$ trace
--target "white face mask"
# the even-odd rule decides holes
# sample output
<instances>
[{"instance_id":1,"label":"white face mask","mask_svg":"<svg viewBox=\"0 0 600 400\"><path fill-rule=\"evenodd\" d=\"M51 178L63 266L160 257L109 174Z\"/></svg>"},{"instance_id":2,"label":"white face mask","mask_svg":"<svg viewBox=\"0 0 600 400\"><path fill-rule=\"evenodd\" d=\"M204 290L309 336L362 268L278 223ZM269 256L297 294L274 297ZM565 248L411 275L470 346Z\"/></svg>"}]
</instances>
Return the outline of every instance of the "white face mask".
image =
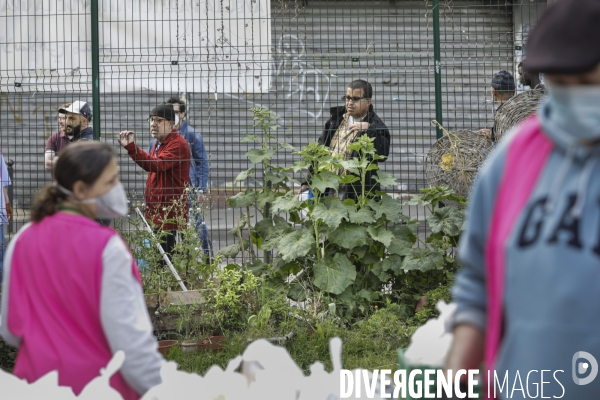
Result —
<instances>
[{"instance_id":1,"label":"white face mask","mask_svg":"<svg viewBox=\"0 0 600 400\"><path fill-rule=\"evenodd\" d=\"M550 118L554 120L565 132L582 141L591 141L600 139L600 85L561 85L549 82L548 81L547 86L549 93L549 104L551 113Z\"/></svg>"},{"instance_id":2,"label":"white face mask","mask_svg":"<svg viewBox=\"0 0 600 400\"><path fill-rule=\"evenodd\" d=\"M123 187L121 181L104 194L95 198L87 199L73 202L83 204L96 203L96 218L103 218L112 219L126 216L128 212L128 201ZM68 195L72 195L74 193L57 184L59 190Z\"/></svg>"}]
</instances>

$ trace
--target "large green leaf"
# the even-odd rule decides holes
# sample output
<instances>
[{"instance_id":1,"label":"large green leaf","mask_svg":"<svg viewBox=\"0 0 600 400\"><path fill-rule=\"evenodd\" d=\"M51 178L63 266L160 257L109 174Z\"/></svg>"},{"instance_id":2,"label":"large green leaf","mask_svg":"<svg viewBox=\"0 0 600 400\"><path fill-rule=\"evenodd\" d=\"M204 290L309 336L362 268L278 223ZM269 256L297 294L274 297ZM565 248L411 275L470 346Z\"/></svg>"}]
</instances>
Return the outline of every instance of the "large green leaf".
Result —
<instances>
[{"instance_id":1,"label":"large green leaf","mask_svg":"<svg viewBox=\"0 0 600 400\"><path fill-rule=\"evenodd\" d=\"M360 259L362 259L365 255L369 249L369 246L368 246L364 245L366 246L355 247L350 251Z\"/></svg>"},{"instance_id":2,"label":"large green leaf","mask_svg":"<svg viewBox=\"0 0 600 400\"><path fill-rule=\"evenodd\" d=\"M255 164L263 162L265 160L270 160L273 156L275 152L275 150L271 149L250 149L246 154L251 163Z\"/></svg>"},{"instance_id":3,"label":"large green leaf","mask_svg":"<svg viewBox=\"0 0 600 400\"><path fill-rule=\"evenodd\" d=\"M448 200L457 202L463 205L467 203L465 198L456 194L453 189L446 185L438 187L423 188L419 190L420 194L412 196L410 200L403 204L410 205L431 205L436 206L440 202Z\"/></svg>"},{"instance_id":4,"label":"large green leaf","mask_svg":"<svg viewBox=\"0 0 600 400\"><path fill-rule=\"evenodd\" d=\"M234 182L237 182L242 181L248 178L248 176L249 176L254 173L254 169L252 168L247 170L246 170L239 173L235 179Z\"/></svg>"},{"instance_id":5,"label":"large green leaf","mask_svg":"<svg viewBox=\"0 0 600 400\"><path fill-rule=\"evenodd\" d=\"M281 255L278 254L273 260L272 263L272 270L277 270L287 263L282 259Z\"/></svg>"},{"instance_id":6,"label":"large green leaf","mask_svg":"<svg viewBox=\"0 0 600 400\"><path fill-rule=\"evenodd\" d=\"M291 226L285 219L278 215L274 215L272 219L273 221L273 223L277 230L284 230L290 227Z\"/></svg>"},{"instance_id":7,"label":"large green leaf","mask_svg":"<svg viewBox=\"0 0 600 400\"><path fill-rule=\"evenodd\" d=\"M388 195L384 194L379 201L372 199L369 200L368 205L375 213L375 218L379 218L385 215L388 221L397 221L401 218L402 212L402 207L399 202Z\"/></svg>"},{"instance_id":8,"label":"large green leaf","mask_svg":"<svg viewBox=\"0 0 600 400\"><path fill-rule=\"evenodd\" d=\"M413 225L395 225L387 228L394 233L394 238L390 244L387 249L390 254L394 254L400 256L404 256L408 254L412 249L417 239L416 235L413 232Z\"/></svg>"},{"instance_id":9,"label":"large green leaf","mask_svg":"<svg viewBox=\"0 0 600 400\"><path fill-rule=\"evenodd\" d=\"M240 140L241 143L254 142L259 142L260 140L258 136L259 135L253 134L251 135L247 135Z\"/></svg>"},{"instance_id":10,"label":"large green leaf","mask_svg":"<svg viewBox=\"0 0 600 400\"><path fill-rule=\"evenodd\" d=\"M352 313L357 307L357 297L355 291L355 285L349 285L343 293L337 296L337 300L341 302L348 310L349 313Z\"/></svg>"},{"instance_id":11,"label":"large green leaf","mask_svg":"<svg viewBox=\"0 0 600 400\"><path fill-rule=\"evenodd\" d=\"M292 150L293 152L296 151L296 148L290 144L285 142L277 142L279 148L283 149Z\"/></svg>"},{"instance_id":12,"label":"large green leaf","mask_svg":"<svg viewBox=\"0 0 600 400\"><path fill-rule=\"evenodd\" d=\"M376 227L374 226L368 226L367 231L374 240L379 242L383 244L388 247L394 238L393 233L383 226Z\"/></svg>"},{"instance_id":13,"label":"large green leaf","mask_svg":"<svg viewBox=\"0 0 600 400\"><path fill-rule=\"evenodd\" d=\"M343 253L338 253L332 258L322 258L315 264L314 269L315 276L314 283L320 289L333 294L340 294L349 286L353 283L356 278L356 268L348 258Z\"/></svg>"},{"instance_id":14,"label":"large green leaf","mask_svg":"<svg viewBox=\"0 0 600 400\"><path fill-rule=\"evenodd\" d=\"M288 293L288 297L292 300L298 302L302 302L307 299L307 290L298 283L297 282L293 282L290 284L290 288Z\"/></svg>"},{"instance_id":15,"label":"large green leaf","mask_svg":"<svg viewBox=\"0 0 600 400\"><path fill-rule=\"evenodd\" d=\"M371 251L367 251L360 261L364 265L371 265L376 263L380 261L382 259L381 258L378 254Z\"/></svg>"},{"instance_id":16,"label":"large green leaf","mask_svg":"<svg viewBox=\"0 0 600 400\"><path fill-rule=\"evenodd\" d=\"M387 246L388 253L403 256L408 255L411 251L413 247L414 243L402 239L396 238Z\"/></svg>"},{"instance_id":17,"label":"large green leaf","mask_svg":"<svg viewBox=\"0 0 600 400\"><path fill-rule=\"evenodd\" d=\"M248 221L248 217L247 213L242 213L240 216L239 222L235 224L237 225L229 231L228 232L229 235L238 236L238 229L241 231L246 225Z\"/></svg>"},{"instance_id":18,"label":"large green leaf","mask_svg":"<svg viewBox=\"0 0 600 400\"><path fill-rule=\"evenodd\" d=\"M308 169L311 165L311 162L307 160L301 159L303 160L299 160L293 163L292 167L292 171L297 172Z\"/></svg>"},{"instance_id":19,"label":"large green leaf","mask_svg":"<svg viewBox=\"0 0 600 400\"><path fill-rule=\"evenodd\" d=\"M300 207L300 203L297 196L293 195L291 196L288 195L279 197L273 201L273 209L272 207L273 212L284 211L282 212L287 212L296 207Z\"/></svg>"},{"instance_id":20,"label":"large green leaf","mask_svg":"<svg viewBox=\"0 0 600 400\"><path fill-rule=\"evenodd\" d=\"M257 222L255 226L253 228L254 232L258 233L261 237L265 238L270 235L274 228L273 222L272 220L268 218L264 218Z\"/></svg>"},{"instance_id":21,"label":"large green leaf","mask_svg":"<svg viewBox=\"0 0 600 400\"><path fill-rule=\"evenodd\" d=\"M227 203L233 208L241 208L253 205L256 199L256 193L252 189L248 189L244 192L240 192L233 196L227 199Z\"/></svg>"},{"instance_id":22,"label":"large green leaf","mask_svg":"<svg viewBox=\"0 0 600 400\"><path fill-rule=\"evenodd\" d=\"M390 261L386 257L386 259L380 261L374 264L371 270L371 271L380 281L385 282L389 280L392 276L386 271L390 270L392 266Z\"/></svg>"},{"instance_id":23,"label":"large green leaf","mask_svg":"<svg viewBox=\"0 0 600 400\"><path fill-rule=\"evenodd\" d=\"M256 276L259 277L263 275L268 269L268 264L267 264L263 261L259 259L257 259L248 265L248 269Z\"/></svg>"},{"instance_id":24,"label":"large green leaf","mask_svg":"<svg viewBox=\"0 0 600 400\"><path fill-rule=\"evenodd\" d=\"M403 269L408 270L419 270L424 272L429 270L438 268L444 266L444 261L443 257L439 252L421 248L413 248L405 257L402 266Z\"/></svg>"},{"instance_id":25,"label":"large green leaf","mask_svg":"<svg viewBox=\"0 0 600 400\"><path fill-rule=\"evenodd\" d=\"M216 254L221 255L226 258L235 258L239 252L240 251L240 247L238 243L231 245L221 249Z\"/></svg>"},{"instance_id":26,"label":"large green leaf","mask_svg":"<svg viewBox=\"0 0 600 400\"><path fill-rule=\"evenodd\" d=\"M352 223L343 222L339 227L329 234L329 240L333 243L339 246L347 249L351 249L365 245L370 244L370 239L367 233L367 228L363 226L351 224Z\"/></svg>"},{"instance_id":27,"label":"large green leaf","mask_svg":"<svg viewBox=\"0 0 600 400\"><path fill-rule=\"evenodd\" d=\"M465 219L463 210L459 210L453 207L444 207L436 210L426 219L433 234L440 232L450 236L456 236L460 234Z\"/></svg>"},{"instance_id":28,"label":"large green leaf","mask_svg":"<svg viewBox=\"0 0 600 400\"><path fill-rule=\"evenodd\" d=\"M417 238L414 232L417 227L417 224L397 224L387 228L394 233L394 236L398 239L405 241L411 242L413 244L415 243Z\"/></svg>"},{"instance_id":29,"label":"large green leaf","mask_svg":"<svg viewBox=\"0 0 600 400\"><path fill-rule=\"evenodd\" d=\"M330 202L329 209L322 204L317 204L312 211L312 215L313 219L319 219L330 228L335 229L339 226L343 219L347 219L347 212L346 208L339 199L334 199Z\"/></svg>"},{"instance_id":30,"label":"large green leaf","mask_svg":"<svg viewBox=\"0 0 600 400\"><path fill-rule=\"evenodd\" d=\"M352 174L356 175L360 175L360 172L358 168L359 167L359 163L356 159L353 159L349 160L344 160L340 161L340 163L346 171L350 172Z\"/></svg>"},{"instance_id":31,"label":"large green leaf","mask_svg":"<svg viewBox=\"0 0 600 400\"><path fill-rule=\"evenodd\" d=\"M358 176L354 175L347 174L347 175L342 176L340 180L340 184L351 184L355 182L360 181L360 179Z\"/></svg>"},{"instance_id":32,"label":"large green leaf","mask_svg":"<svg viewBox=\"0 0 600 400\"><path fill-rule=\"evenodd\" d=\"M374 180L380 183L381 186L389 186L394 185L394 187L397 183L397 182L395 178L392 174L379 170L377 173L377 175L373 177Z\"/></svg>"},{"instance_id":33,"label":"large green leaf","mask_svg":"<svg viewBox=\"0 0 600 400\"><path fill-rule=\"evenodd\" d=\"M278 265L277 270L274 266L271 271L277 276L281 277L286 280L290 275L295 275L299 273L303 268L295 262L293 260L292 262L288 262L282 265Z\"/></svg>"},{"instance_id":34,"label":"large green leaf","mask_svg":"<svg viewBox=\"0 0 600 400\"><path fill-rule=\"evenodd\" d=\"M395 276L397 276L401 274L404 274L404 270L402 269L403 259L405 258L395 255L391 255L386 259L389 267L389 270L394 272Z\"/></svg>"},{"instance_id":35,"label":"large green leaf","mask_svg":"<svg viewBox=\"0 0 600 400\"><path fill-rule=\"evenodd\" d=\"M282 237L283 236L275 235L269 235L261 244L260 248L261 250L270 251L277 249L279 246L279 242Z\"/></svg>"},{"instance_id":36,"label":"large green leaf","mask_svg":"<svg viewBox=\"0 0 600 400\"><path fill-rule=\"evenodd\" d=\"M272 219L266 218L258 222L253 228L254 232L256 232L265 239L261 244L261 250L273 250L277 248L280 240L285 234L289 233L291 229L289 224L282 218L276 215Z\"/></svg>"},{"instance_id":37,"label":"large green leaf","mask_svg":"<svg viewBox=\"0 0 600 400\"><path fill-rule=\"evenodd\" d=\"M287 180L291 178L289 176L286 172L276 171L267 171L265 174L265 178L271 182L274 185Z\"/></svg>"},{"instance_id":38,"label":"large green leaf","mask_svg":"<svg viewBox=\"0 0 600 400\"><path fill-rule=\"evenodd\" d=\"M306 256L310 251L315 243L314 238L311 231L305 228L289 233L282 237L279 241L279 245L278 247L279 253L284 261L290 261L296 258Z\"/></svg>"},{"instance_id":39,"label":"large green leaf","mask_svg":"<svg viewBox=\"0 0 600 400\"><path fill-rule=\"evenodd\" d=\"M284 296L287 296L289 289L289 285L285 281L278 277L266 277L264 280L264 284L266 288L272 290L276 294L280 294Z\"/></svg>"},{"instance_id":40,"label":"large green leaf","mask_svg":"<svg viewBox=\"0 0 600 400\"><path fill-rule=\"evenodd\" d=\"M259 208L261 209L265 207L267 203L273 203L277 197L277 193L274 192L269 190L264 190L262 191L256 195L256 202Z\"/></svg>"},{"instance_id":41,"label":"large green leaf","mask_svg":"<svg viewBox=\"0 0 600 400\"><path fill-rule=\"evenodd\" d=\"M346 205L348 212L350 222L357 224L370 224L375 222L374 213L373 211L367 208L362 208L357 211L355 206Z\"/></svg>"},{"instance_id":42,"label":"large green leaf","mask_svg":"<svg viewBox=\"0 0 600 400\"><path fill-rule=\"evenodd\" d=\"M328 171L324 171L319 173L312 176L311 183L313 188L318 190L319 192L324 193L327 188L331 188L337 190L339 186L339 176L331 172Z\"/></svg>"}]
</instances>

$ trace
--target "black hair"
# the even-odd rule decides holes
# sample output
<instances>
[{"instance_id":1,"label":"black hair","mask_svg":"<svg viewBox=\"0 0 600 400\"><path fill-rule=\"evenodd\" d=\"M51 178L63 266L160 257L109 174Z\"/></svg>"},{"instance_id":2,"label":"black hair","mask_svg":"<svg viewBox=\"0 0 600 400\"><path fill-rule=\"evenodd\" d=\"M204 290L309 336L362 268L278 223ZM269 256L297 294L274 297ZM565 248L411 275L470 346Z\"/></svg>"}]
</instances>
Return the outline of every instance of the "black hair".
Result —
<instances>
[{"instance_id":1,"label":"black hair","mask_svg":"<svg viewBox=\"0 0 600 400\"><path fill-rule=\"evenodd\" d=\"M365 98L371 99L372 97L372 87L370 83L364 80L358 80L352 81L348 86L351 90L358 89L362 89L362 96Z\"/></svg>"},{"instance_id":2,"label":"black hair","mask_svg":"<svg viewBox=\"0 0 600 400\"><path fill-rule=\"evenodd\" d=\"M186 105L185 101L181 100L178 96L174 96L170 98L164 103L171 104L178 104L179 106L179 111L185 113L186 111Z\"/></svg>"},{"instance_id":3,"label":"black hair","mask_svg":"<svg viewBox=\"0 0 600 400\"><path fill-rule=\"evenodd\" d=\"M105 143L94 141L81 141L70 145L59 152L59 157L54 169L54 176L57 184L72 192L75 182L82 181L87 185L91 185L98 179L115 156L115 154L111 146ZM68 196L55 185L49 184L39 193L33 206L31 212L31 220L37 222L56 213L60 205Z\"/></svg>"}]
</instances>

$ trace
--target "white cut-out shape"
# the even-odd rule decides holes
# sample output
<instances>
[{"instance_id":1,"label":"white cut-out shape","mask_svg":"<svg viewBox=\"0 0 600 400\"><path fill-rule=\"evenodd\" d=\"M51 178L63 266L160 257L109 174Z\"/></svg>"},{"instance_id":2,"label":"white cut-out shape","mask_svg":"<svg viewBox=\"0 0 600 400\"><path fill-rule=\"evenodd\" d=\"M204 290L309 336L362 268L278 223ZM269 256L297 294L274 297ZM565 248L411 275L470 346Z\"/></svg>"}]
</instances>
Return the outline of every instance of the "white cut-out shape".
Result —
<instances>
[{"instance_id":1,"label":"white cut-out shape","mask_svg":"<svg viewBox=\"0 0 600 400\"><path fill-rule=\"evenodd\" d=\"M274 398L295 400L304 383L304 375L301 370L289 354L285 348L276 346L264 339L260 339L250 344L243 354L243 361L242 365L243 373L247 380L249 393L250 398ZM269 393L276 393L278 397L274 397Z\"/></svg>"},{"instance_id":2,"label":"white cut-out shape","mask_svg":"<svg viewBox=\"0 0 600 400\"><path fill-rule=\"evenodd\" d=\"M436 306L440 312L439 318L429 320L426 324L418 328L413 335L409 346L404 354L407 361L412 365L424 365L432 367L442 367L444 363L452 342L453 335L450 331L452 320L456 306L454 303L447 304L443 301L439 301Z\"/></svg>"},{"instance_id":3,"label":"white cut-out shape","mask_svg":"<svg viewBox=\"0 0 600 400\"><path fill-rule=\"evenodd\" d=\"M341 369L341 339L335 338L330 343L331 358L335 370L331 373L326 372L322 363L317 362L310 366L310 376L305 376L286 350L265 340L259 340L249 345L244 354L229 361L225 370L217 366L212 366L204 376L177 370L177 364L173 362L164 362L161 368L162 384L150 389L141 400L167 400L174 399L183 400L200 398L226 400L230 399L269 400L337 400L339 396L339 369ZM112 400L121 399L120 395L110 387L110 377L120 369L124 361L124 354L117 353L108 365L100 371L100 376L91 381L85 388L80 397L75 397L70 388L58 387L58 375L56 371L48 374L32 385L0 370L0 387L2 387L2 400L25 399L88 400L95 399ZM244 375L234 371L239 367L241 362L244 366L244 374L249 374L250 368L254 368L252 382ZM380 390L377 385L375 399L380 399ZM364 370L357 370L362 376ZM366 392L362 389L363 399Z\"/></svg>"},{"instance_id":4,"label":"white cut-out shape","mask_svg":"<svg viewBox=\"0 0 600 400\"><path fill-rule=\"evenodd\" d=\"M335 337L330 340L329 346L330 354L334 373L338 373L342 368L342 341L339 337Z\"/></svg>"},{"instance_id":5,"label":"white cut-out shape","mask_svg":"<svg viewBox=\"0 0 600 400\"><path fill-rule=\"evenodd\" d=\"M84 388L79 396L75 396L71 387L59 386L59 372L55 370L48 373L33 383L29 384L25 381L5 372L0 369L0 386L2 389L2 399L10 400L37 399L68 400L94 400L98 399L109 400L124 400L119 392L110 386L110 379L122 366L125 359L125 355L123 351L118 351L109 362L106 368L99 369L100 375L89 382Z\"/></svg>"},{"instance_id":6,"label":"white cut-out shape","mask_svg":"<svg viewBox=\"0 0 600 400\"><path fill-rule=\"evenodd\" d=\"M110 378L120 370L125 360L125 353L119 349L113 356L107 365L107 367L100 370L100 376L95 378L87 384L77 398L79 400L94 400L98 399L109 400L123 400L123 399L119 392L110 386Z\"/></svg>"},{"instance_id":7,"label":"white cut-out shape","mask_svg":"<svg viewBox=\"0 0 600 400\"><path fill-rule=\"evenodd\" d=\"M0 386L2 394L2 399L10 400L33 399L49 399L72 400L76 400L76 396L70 387L59 386L58 381L58 371L52 371L42 377L35 382L30 384L0 369Z\"/></svg>"}]
</instances>

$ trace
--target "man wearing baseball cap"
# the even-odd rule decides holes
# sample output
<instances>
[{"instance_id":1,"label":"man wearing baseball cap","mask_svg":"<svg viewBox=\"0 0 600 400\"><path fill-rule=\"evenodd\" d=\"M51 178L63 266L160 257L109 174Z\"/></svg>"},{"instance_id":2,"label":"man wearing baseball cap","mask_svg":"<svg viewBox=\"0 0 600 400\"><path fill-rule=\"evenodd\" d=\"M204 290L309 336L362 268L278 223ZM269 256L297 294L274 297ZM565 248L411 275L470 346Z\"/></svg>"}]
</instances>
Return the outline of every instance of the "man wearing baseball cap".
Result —
<instances>
[{"instance_id":1,"label":"man wearing baseball cap","mask_svg":"<svg viewBox=\"0 0 600 400\"><path fill-rule=\"evenodd\" d=\"M89 125L92 119L92 113L91 108L88 103L78 100L77 100L68 107L59 109L59 114L66 114L65 134L72 139L69 141L74 142L81 140L93 140L93 133L92 129Z\"/></svg>"},{"instance_id":2,"label":"man wearing baseball cap","mask_svg":"<svg viewBox=\"0 0 600 400\"><path fill-rule=\"evenodd\" d=\"M176 125L176 116L172 104L161 104L154 108L150 113L148 120L150 127L150 131L156 141L149 154L142 150L134 143L134 131L121 131L119 142L127 151L130 157L143 169L148 172L145 192L146 208L146 217L152 220L157 229L166 231L163 241L165 252L170 255L175 244L176 231L181 227L182 222L187 221L188 215L187 196L184 195L185 189L190 183L191 151L184 137L177 132Z\"/></svg>"},{"instance_id":3,"label":"man wearing baseball cap","mask_svg":"<svg viewBox=\"0 0 600 400\"><path fill-rule=\"evenodd\" d=\"M454 341L445 366L455 372L460 369L477 369L483 360L491 380L488 385L491 398L539 398L600 399L600 378L596 378L600 356L600 187L600 96L600 0L559 0L548 7L533 30L526 47L527 57L523 66L528 73L543 73L548 92L535 116L522 123L500 143L481 172L471 194L466 228L462 235L458 253L463 267L456 277L453 293L457 306L453 323ZM509 382L499 389L506 375ZM494 387L494 376L499 377Z\"/></svg>"},{"instance_id":4,"label":"man wearing baseball cap","mask_svg":"<svg viewBox=\"0 0 600 400\"><path fill-rule=\"evenodd\" d=\"M92 118L92 113L89 104L82 101L78 100L72 103L66 103L60 106L58 110L58 118L61 129L50 137L47 142L45 150L44 159L45 169L51 173L53 166L58 161L58 152L71 143L81 140L93 140L93 131L89 124Z\"/></svg>"}]
</instances>

